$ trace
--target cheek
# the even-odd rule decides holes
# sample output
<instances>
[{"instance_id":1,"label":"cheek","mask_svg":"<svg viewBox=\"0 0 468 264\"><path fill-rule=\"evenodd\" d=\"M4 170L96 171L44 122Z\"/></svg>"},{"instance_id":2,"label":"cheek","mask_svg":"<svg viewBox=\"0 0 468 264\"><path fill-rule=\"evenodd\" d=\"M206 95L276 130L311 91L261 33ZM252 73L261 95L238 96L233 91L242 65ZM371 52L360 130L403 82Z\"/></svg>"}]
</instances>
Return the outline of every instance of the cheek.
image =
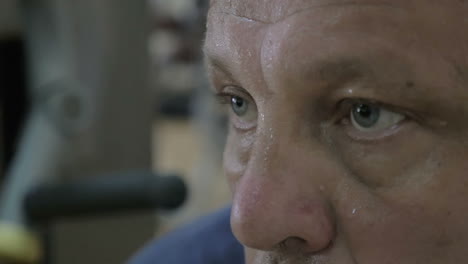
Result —
<instances>
[{"instance_id":1,"label":"cheek","mask_svg":"<svg viewBox=\"0 0 468 264\"><path fill-rule=\"evenodd\" d=\"M464 161L466 157L460 154L444 155L442 151L438 151L438 155L433 156L433 161L440 165L439 169L432 167L429 161L426 166L420 164L420 171L413 170L411 175L403 175L411 178L420 179L427 177L425 181L410 181L396 188L373 192L372 197L368 191L363 191L356 200L367 200L372 202L358 208L355 215L341 218L342 226L347 237L349 246L359 263L396 263L403 264L462 263L468 255L466 248L468 244L468 178L465 172L468 168ZM343 202L340 208L350 212L352 202ZM453 150L457 148L453 146L448 147Z\"/></svg>"},{"instance_id":2,"label":"cheek","mask_svg":"<svg viewBox=\"0 0 468 264\"><path fill-rule=\"evenodd\" d=\"M235 187L237 183L245 171L249 162L252 145L254 144L255 138L255 132L249 132L241 134L231 127L228 135L224 153L223 160L224 171L226 176L232 193L234 193L236 188Z\"/></svg>"},{"instance_id":3,"label":"cheek","mask_svg":"<svg viewBox=\"0 0 468 264\"><path fill-rule=\"evenodd\" d=\"M457 219L464 216L457 215L448 216L446 210L437 213L431 212L427 212L421 208L414 207L410 209L408 207L400 208L397 206L387 207L388 211L379 217L375 218L371 221L349 222L348 227L353 226L353 234L349 240L350 249L359 263L367 264L378 263L418 264L447 263L447 253L453 257L465 255L466 250L456 245L466 245L466 231L464 225L461 226L457 225Z\"/></svg>"},{"instance_id":4,"label":"cheek","mask_svg":"<svg viewBox=\"0 0 468 264\"><path fill-rule=\"evenodd\" d=\"M435 135L425 131L415 125L410 125L404 129L398 135L383 142L372 144L362 144L354 142L346 137L334 137L339 139L337 142L339 153L346 167L356 179L372 189L387 189L396 187L407 184L408 181L423 181L428 175L418 172L422 168L427 166L426 162L436 146L440 144Z\"/></svg>"}]
</instances>

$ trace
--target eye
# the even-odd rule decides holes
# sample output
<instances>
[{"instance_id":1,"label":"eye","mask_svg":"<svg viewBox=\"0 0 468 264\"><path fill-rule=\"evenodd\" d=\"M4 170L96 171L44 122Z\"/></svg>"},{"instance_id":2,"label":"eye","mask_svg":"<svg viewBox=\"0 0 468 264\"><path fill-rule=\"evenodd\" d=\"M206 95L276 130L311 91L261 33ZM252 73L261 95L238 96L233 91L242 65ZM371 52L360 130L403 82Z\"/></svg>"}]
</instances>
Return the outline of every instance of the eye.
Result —
<instances>
[{"instance_id":1,"label":"eye","mask_svg":"<svg viewBox=\"0 0 468 264\"><path fill-rule=\"evenodd\" d=\"M230 100L231 102L231 107L233 111L236 115L240 117L245 116L249 109L249 102L240 97L236 96L232 96Z\"/></svg>"},{"instance_id":2,"label":"eye","mask_svg":"<svg viewBox=\"0 0 468 264\"><path fill-rule=\"evenodd\" d=\"M229 107L229 119L231 124L236 128L240 130L249 130L256 127L257 123L257 118L258 114L256 105L252 97L243 89L237 87L233 87L229 86L222 92L215 95L218 97L220 103Z\"/></svg>"},{"instance_id":3,"label":"eye","mask_svg":"<svg viewBox=\"0 0 468 264\"><path fill-rule=\"evenodd\" d=\"M232 111L231 118L230 118L233 125L237 128L241 130L249 130L255 127L257 122L257 115L258 115L256 106L254 102L248 97L234 95L230 95L229 98Z\"/></svg>"},{"instance_id":4,"label":"eye","mask_svg":"<svg viewBox=\"0 0 468 264\"><path fill-rule=\"evenodd\" d=\"M358 103L353 105L351 110L350 117L353 127L360 131L365 132L379 132L391 128L405 119L404 115L394 112L384 108L377 104L367 103Z\"/></svg>"}]
</instances>

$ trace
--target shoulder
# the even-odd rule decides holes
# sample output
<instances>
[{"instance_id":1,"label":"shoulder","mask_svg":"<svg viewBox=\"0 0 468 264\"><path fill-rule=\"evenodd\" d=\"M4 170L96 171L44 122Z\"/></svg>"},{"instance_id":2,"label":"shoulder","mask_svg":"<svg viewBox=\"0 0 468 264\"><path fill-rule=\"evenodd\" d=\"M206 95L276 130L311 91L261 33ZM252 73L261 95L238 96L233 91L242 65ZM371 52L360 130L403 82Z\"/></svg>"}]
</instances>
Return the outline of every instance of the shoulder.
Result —
<instances>
[{"instance_id":1,"label":"shoulder","mask_svg":"<svg viewBox=\"0 0 468 264\"><path fill-rule=\"evenodd\" d=\"M202 218L173 232L166 236L151 243L147 246L128 263L131 264L151 264L155 263L174 264L186 263L201 264L215 264L219 263L226 264L242 264L244 259L242 247L233 236L230 226L230 208L225 208Z\"/></svg>"}]
</instances>

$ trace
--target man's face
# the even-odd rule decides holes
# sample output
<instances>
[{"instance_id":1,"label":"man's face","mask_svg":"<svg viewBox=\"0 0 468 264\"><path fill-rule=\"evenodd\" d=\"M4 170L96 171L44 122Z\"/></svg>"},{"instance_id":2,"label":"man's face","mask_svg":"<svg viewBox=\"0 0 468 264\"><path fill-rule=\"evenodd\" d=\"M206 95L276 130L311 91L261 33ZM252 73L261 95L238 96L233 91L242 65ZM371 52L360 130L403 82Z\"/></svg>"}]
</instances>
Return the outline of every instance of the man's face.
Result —
<instances>
[{"instance_id":1,"label":"man's face","mask_svg":"<svg viewBox=\"0 0 468 264\"><path fill-rule=\"evenodd\" d=\"M225 154L225 170L233 195L232 227L235 235L246 248L248 263L341 264L399 264L468 263L468 5L465 1L381 0L219 0L213 2L209 13L206 46L207 62L214 89L224 103L229 106L230 128Z\"/></svg>"}]
</instances>

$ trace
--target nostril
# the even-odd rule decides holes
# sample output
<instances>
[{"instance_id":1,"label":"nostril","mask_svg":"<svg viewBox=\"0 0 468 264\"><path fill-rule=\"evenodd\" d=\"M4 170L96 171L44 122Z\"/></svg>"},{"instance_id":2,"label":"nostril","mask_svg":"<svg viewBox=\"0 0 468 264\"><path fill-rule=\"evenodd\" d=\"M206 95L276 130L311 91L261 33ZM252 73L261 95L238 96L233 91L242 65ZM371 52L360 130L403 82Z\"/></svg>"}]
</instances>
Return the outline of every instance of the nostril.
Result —
<instances>
[{"instance_id":1,"label":"nostril","mask_svg":"<svg viewBox=\"0 0 468 264\"><path fill-rule=\"evenodd\" d=\"M284 250L287 249L300 249L300 251L304 251L301 249L307 246L307 241L301 238L297 237L290 237L280 243L280 248Z\"/></svg>"},{"instance_id":2,"label":"nostril","mask_svg":"<svg viewBox=\"0 0 468 264\"><path fill-rule=\"evenodd\" d=\"M334 240L331 240L325 245L319 248L315 247L312 245L306 240L302 238L298 237L289 237L283 241L279 244L278 245L278 250L283 251L291 252L295 252L297 254L316 254L316 253L325 251L329 248L332 247L333 241Z\"/></svg>"}]
</instances>

